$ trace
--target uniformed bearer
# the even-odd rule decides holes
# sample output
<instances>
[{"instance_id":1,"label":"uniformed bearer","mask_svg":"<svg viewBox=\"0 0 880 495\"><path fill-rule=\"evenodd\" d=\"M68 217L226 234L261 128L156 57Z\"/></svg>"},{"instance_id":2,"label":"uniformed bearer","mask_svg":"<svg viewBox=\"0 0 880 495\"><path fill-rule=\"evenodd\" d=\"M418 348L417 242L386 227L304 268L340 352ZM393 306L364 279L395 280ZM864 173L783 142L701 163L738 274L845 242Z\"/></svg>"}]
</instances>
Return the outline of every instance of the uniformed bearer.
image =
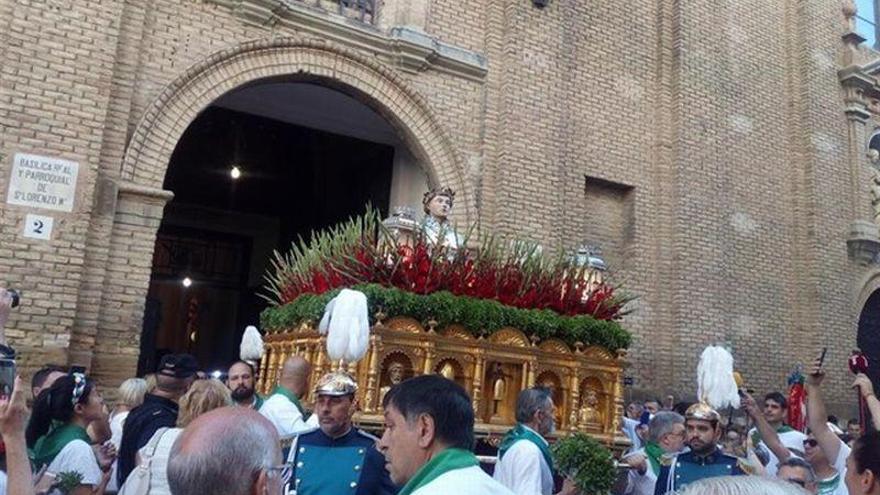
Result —
<instances>
[{"instance_id":1,"label":"uniformed bearer","mask_svg":"<svg viewBox=\"0 0 880 495\"><path fill-rule=\"evenodd\" d=\"M662 495L680 490L689 484L701 479L719 476L746 474L741 468L737 458L723 453L717 445L722 432L719 413L705 403L701 402L692 406L687 410L685 418L686 442L691 451L673 457L662 465L655 489L655 495Z\"/></svg>"},{"instance_id":2,"label":"uniformed bearer","mask_svg":"<svg viewBox=\"0 0 880 495\"><path fill-rule=\"evenodd\" d=\"M289 456L293 469L290 488L298 495L389 495L397 493L397 488L393 484L385 467L385 458L375 449L377 438L352 426L352 416L356 409L355 394L358 388L355 380L346 373L340 371L327 374L320 379L315 390L316 398L314 414L318 419L319 427L301 434L295 438Z\"/></svg>"}]
</instances>

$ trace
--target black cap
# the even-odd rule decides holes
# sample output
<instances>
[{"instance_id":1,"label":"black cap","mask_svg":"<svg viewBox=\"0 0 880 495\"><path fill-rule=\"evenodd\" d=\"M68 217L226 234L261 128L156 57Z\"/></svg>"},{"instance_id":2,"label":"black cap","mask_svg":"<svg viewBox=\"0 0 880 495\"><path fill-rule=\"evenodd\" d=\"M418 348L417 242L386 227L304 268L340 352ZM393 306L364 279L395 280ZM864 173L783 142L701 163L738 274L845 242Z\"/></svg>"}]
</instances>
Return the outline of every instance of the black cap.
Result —
<instances>
[{"instance_id":1,"label":"black cap","mask_svg":"<svg viewBox=\"0 0 880 495\"><path fill-rule=\"evenodd\" d=\"M198 368L198 364L195 358L189 354L170 354L163 356L157 369L157 374L178 378L187 378L195 375Z\"/></svg>"}]
</instances>

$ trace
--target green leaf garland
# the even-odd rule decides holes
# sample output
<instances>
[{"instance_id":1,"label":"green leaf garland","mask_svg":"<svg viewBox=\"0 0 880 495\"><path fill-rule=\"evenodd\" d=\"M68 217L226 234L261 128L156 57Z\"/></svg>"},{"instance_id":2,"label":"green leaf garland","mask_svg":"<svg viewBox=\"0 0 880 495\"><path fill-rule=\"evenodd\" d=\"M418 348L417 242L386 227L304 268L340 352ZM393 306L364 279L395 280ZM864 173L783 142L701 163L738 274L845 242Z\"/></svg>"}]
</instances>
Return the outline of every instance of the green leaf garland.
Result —
<instances>
[{"instance_id":1,"label":"green leaf garland","mask_svg":"<svg viewBox=\"0 0 880 495\"><path fill-rule=\"evenodd\" d=\"M521 309L503 305L497 301L459 296L443 291L422 295L374 284L361 284L351 288L365 293L368 299L371 319L381 310L387 317L408 316L424 323L432 319L438 322L440 329L454 323L462 325L476 337L487 336L504 327L518 328L528 335L535 335L541 340L557 338L572 346L578 341L587 346L595 345L613 352L630 347L632 336L615 321L599 320L587 315L571 316L562 316L550 310ZM339 293L338 288L319 295L305 293L286 305L267 308L261 315L262 326L270 332L280 332L294 328L303 323L314 325L319 321L328 302Z\"/></svg>"}]
</instances>

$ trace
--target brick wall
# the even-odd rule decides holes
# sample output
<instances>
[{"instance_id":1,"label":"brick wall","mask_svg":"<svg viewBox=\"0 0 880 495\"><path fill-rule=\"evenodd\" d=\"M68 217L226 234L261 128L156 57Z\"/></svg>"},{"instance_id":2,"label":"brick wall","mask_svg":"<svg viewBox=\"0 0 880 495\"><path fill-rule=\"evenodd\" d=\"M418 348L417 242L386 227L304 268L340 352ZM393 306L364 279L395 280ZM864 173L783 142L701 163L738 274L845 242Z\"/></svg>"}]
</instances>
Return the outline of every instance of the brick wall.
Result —
<instances>
[{"instance_id":1,"label":"brick wall","mask_svg":"<svg viewBox=\"0 0 880 495\"><path fill-rule=\"evenodd\" d=\"M866 166L854 195L845 152L847 133L838 77L843 21L837 2L730 0L711 2L640 0L621 3L554 0L543 10L528 2L429 0L423 28L441 41L486 55L489 71L483 78L466 78L443 71L400 71L365 48L333 43L312 49L309 56L380 67L367 76L341 61L324 74L370 85L373 101L401 112L396 119L435 178L456 184L472 218L486 229L571 248L585 241L602 245L618 270L615 276L641 297L626 324L638 337L630 354L638 389L683 395L691 393L696 358L705 344L729 341L747 378L756 389L782 388L785 373L824 344L830 346L829 363L840 363L854 344L858 299L870 270L847 259L846 230L853 220L870 218ZM58 214L51 242L25 240L20 234L26 209L0 203L0 283L23 289L26 299L11 321L10 340L26 351L26 367L50 360L90 363L98 377L112 385L134 370L153 240L167 196L160 190L169 151L189 120L208 102L203 95L279 72L245 57L211 73L210 58L259 39L270 50L274 39L322 40L320 35L299 32L282 23L248 24L220 1L186 0L126 1L0 0L0 188L5 196L13 154L30 152L78 161L81 167L74 213ZM834 404L848 406L847 376L839 366L831 371ZM322 66L286 53L274 67ZM584 189L585 176L615 185L612 192ZM160 115L162 98L174 99L173 115Z\"/></svg>"}]
</instances>

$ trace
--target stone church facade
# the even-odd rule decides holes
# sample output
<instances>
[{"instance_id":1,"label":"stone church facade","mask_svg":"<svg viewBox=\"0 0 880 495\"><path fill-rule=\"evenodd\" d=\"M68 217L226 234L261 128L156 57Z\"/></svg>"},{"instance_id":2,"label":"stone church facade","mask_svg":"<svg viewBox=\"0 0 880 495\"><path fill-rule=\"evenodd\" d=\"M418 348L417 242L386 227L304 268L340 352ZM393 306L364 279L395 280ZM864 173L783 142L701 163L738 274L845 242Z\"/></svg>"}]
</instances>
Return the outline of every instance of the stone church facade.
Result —
<instances>
[{"instance_id":1,"label":"stone church facade","mask_svg":"<svg viewBox=\"0 0 880 495\"><path fill-rule=\"evenodd\" d=\"M709 343L729 342L749 385L760 391L784 388L787 373L827 345L833 404L842 411L852 400L844 361L854 347L880 345L872 329L872 295L879 287L877 214L880 185L870 144L877 127L879 58L859 32L854 6L837 0L768 2L757 0L711 2L536 0L297 0L0 0L0 284L20 289L25 296L6 332L28 370L47 362L87 365L100 382L111 386L135 372L156 234L172 192L162 188L170 158L185 129L210 102L237 88L269 80L306 81L334 88L368 105L392 125L432 184L456 189L456 221L570 250L584 243L600 245L618 280L639 297L625 324L637 336L629 355L635 390L691 396L698 352ZM70 210L41 208L12 197L15 166L23 153L78 163ZM53 220L48 240L26 235L30 214Z\"/></svg>"}]
</instances>

